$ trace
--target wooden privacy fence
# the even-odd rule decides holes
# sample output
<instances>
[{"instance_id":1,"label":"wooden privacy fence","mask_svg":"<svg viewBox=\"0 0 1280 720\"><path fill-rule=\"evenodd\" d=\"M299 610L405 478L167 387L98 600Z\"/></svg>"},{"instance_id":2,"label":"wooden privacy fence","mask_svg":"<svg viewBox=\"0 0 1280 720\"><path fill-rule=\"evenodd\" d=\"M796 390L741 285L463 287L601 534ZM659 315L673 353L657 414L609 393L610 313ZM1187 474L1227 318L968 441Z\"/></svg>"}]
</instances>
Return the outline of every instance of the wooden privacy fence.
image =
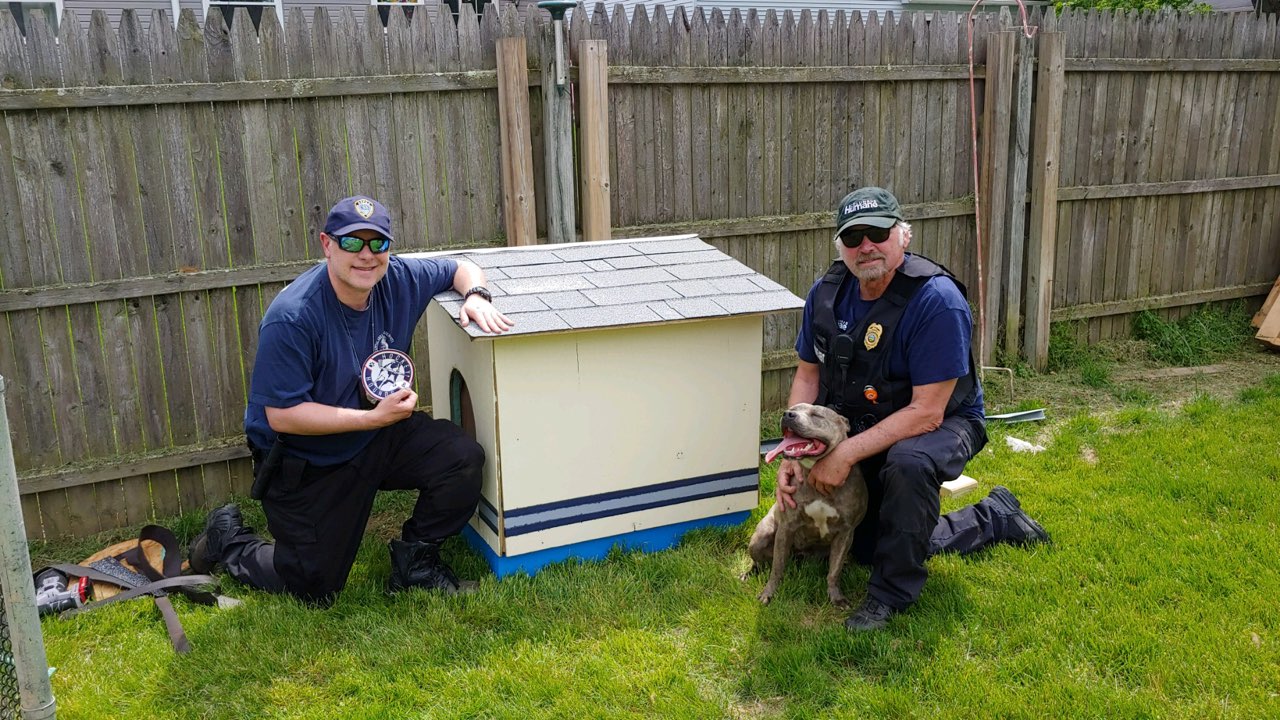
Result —
<instances>
[{"instance_id":1,"label":"wooden privacy fence","mask_svg":"<svg viewBox=\"0 0 1280 720\"><path fill-rule=\"evenodd\" d=\"M1024 354L1042 368L1048 351L1048 321L1080 321L1076 334L1086 342L1127 333L1132 312L1154 308L1178 317L1202 303L1264 296L1280 267L1280 45L1275 14L1260 20L1246 13L1175 16L1110 15L1092 12L1046 18L1039 53L1036 106L1026 122L1034 121L1030 224L1024 261L1023 235L1016 224L1023 207L1007 194L1011 220L991 238L997 273L990 275L1000 307L987 309L992 318L1002 312L1002 322L988 328L989 342L1000 327L1008 355L1017 352L1019 320L1025 317ZM1011 58L990 63L1009 73L1013 46L1008 41L994 54ZM990 167L997 177L1007 160L996 146ZM1029 58L1017 66L1026 74L1020 98L1031 90ZM1014 172L1007 187L1014 188L1021 178ZM1009 269L1002 279L997 270L1002 262ZM1033 49L1025 42L1018 47L1029 56ZM1008 157L1019 158L1017 141ZM1001 81L1017 87L1007 74ZM1016 303L1023 296L1025 313Z\"/></svg>"},{"instance_id":2,"label":"wooden privacy fence","mask_svg":"<svg viewBox=\"0 0 1280 720\"><path fill-rule=\"evenodd\" d=\"M581 143L569 189L593 208L606 188L613 237L693 231L801 295L831 260L832 207L848 190L866 184L889 186L903 202L915 229L914 248L952 268L978 294L966 31L962 16L803 14L574 13L567 43L584 78L571 77L578 133L568 133L545 107L548 17L511 10L478 18L464 5L460 19L390 16L289 12L283 24L266 12L259 32L240 16L229 29L215 12L201 29L189 12L175 25L158 13L145 31L129 11L116 29L97 14L84 32L78 22L62 22L56 40L44 22L31 22L24 41L8 14L0 11L0 156L0 207L10 232L0 257L0 308L8 334L1 355L28 531L48 537L87 533L215 504L250 484L241 424L259 319L280 287L319 257L316 235L331 202L350 193L368 192L393 208L398 251L504 244L517 217L530 238L547 235L545 124ZM1280 267L1277 220L1280 78L1275 22L1240 16L1147 16L1090 14L1050 18L1035 40L1019 40L1004 17L979 18L974 50L982 126L986 354L1026 347L1038 358L1051 320L1090 318L1080 331L1091 339L1125 331L1123 313L1262 294ZM765 406L785 401L799 316L789 313L766 322ZM499 72L497 48L502 37L523 40L527 61ZM498 93L522 69L527 96ZM593 162L607 133L607 169Z\"/></svg>"}]
</instances>

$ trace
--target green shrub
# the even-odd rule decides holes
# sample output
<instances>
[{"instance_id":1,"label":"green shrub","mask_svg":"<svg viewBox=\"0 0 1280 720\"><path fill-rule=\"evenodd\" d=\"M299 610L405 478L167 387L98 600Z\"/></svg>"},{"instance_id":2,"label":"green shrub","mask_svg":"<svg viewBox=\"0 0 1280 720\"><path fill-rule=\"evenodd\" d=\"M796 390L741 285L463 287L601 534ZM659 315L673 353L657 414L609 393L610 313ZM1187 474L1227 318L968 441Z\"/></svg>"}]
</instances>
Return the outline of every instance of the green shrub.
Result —
<instances>
[{"instance_id":1,"label":"green shrub","mask_svg":"<svg viewBox=\"0 0 1280 720\"><path fill-rule=\"evenodd\" d=\"M1216 306L1202 306L1189 315L1175 322L1164 320L1148 310L1140 313L1134 318L1133 333L1135 337L1148 343L1148 353L1154 361L1176 366L1193 366L1237 352L1246 347L1253 334L1248 315L1242 302L1236 302L1224 308Z\"/></svg>"},{"instance_id":2,"label":"green shrub","mask_svg":"<svg viewBox=\"0 0 1280 720\"><path fill-rule=\"evenodd\" d=\"M1145 12L1154 12L1167 9L1198 14L1205 14L1213 11L1213 6L1207 3L1196 0L1054 0L1053 6L1059 13L1066 8L1083 9L1135 10Z\"/></svg>"}]
</instances>

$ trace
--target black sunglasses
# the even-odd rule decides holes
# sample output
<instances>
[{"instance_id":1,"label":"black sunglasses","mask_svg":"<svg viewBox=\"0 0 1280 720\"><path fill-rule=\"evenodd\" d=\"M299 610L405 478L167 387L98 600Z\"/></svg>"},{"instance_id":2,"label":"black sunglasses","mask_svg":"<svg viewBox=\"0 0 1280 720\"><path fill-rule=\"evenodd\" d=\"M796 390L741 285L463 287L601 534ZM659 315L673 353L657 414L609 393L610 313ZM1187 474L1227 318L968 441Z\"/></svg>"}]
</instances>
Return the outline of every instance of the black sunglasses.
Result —
<instances>
[{"instance_id":1,"label":"black sunglasses","mask_svg":"<svg viewBox=\"0 0 1280 720\"><path fill-rule=\"evenodd\" d=\"M380 254L388 251L391 243L390 239L383 237L377 237L365 240L355 236L345 236L339 237L329 236L335 240L340 248L349 253L360 253L366 245L375 254Z\"/></svg>"},{"instance_id":2,"label":"black sunglasses","mask_svg":"<svg viewBox=\"0 0 1280 720\"><path fill-rule=\"evenodd\" d=\"M840 233L839 238L841 243L848 248L855 248L860 245L864 237L876 244L882 244L889 239L892 228L882 228L863 226L853 226Z\"/></svg>"}]
</instances>

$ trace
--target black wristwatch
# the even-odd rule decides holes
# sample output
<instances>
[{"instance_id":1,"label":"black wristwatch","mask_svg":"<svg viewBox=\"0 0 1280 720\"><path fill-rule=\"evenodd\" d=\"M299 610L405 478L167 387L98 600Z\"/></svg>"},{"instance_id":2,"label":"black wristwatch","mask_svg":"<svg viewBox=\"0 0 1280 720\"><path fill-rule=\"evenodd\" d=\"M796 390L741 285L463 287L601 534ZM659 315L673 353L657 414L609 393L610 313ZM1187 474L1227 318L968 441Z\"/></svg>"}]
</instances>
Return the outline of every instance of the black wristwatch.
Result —
<instances>
[{"instance_id":1,"label":"black wristwatch","mask_svg":"<svg viewBox=\"0 0 1280 720\"><path fill-rule=\"evenodd\" d=\"M485 300L492 303L492 294L487 288L481 285L475 285L463 294L464 303L471 295L478 295Z\"/></svg>"}]
</instances>

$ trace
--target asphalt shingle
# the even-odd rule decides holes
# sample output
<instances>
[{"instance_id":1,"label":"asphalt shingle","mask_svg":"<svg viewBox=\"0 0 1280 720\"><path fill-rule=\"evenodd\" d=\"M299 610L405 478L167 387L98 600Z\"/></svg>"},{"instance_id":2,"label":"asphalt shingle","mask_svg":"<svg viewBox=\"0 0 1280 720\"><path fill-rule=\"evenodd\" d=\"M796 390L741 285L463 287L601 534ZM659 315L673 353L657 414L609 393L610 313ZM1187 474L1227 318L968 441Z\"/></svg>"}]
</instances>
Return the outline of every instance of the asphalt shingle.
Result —
<instances>
[{"instance_id":1,"label":"asphalt shingle","mask_svg":"<svg viewBox=\"0 0 1280 720\"><path fill-rule=\"evenodd\" d=\"M593 271L588 265L580 262L565 262L561 263L517 266L504 268L504 271L509 278L518 278L541 277L559 275L580 274Z\"/></svg>"},{"instance_id":2,"label":"asphalt shingle","mask_svg":"<svg viewBox=\"0 0 1280 720\"><path fill-rule=\"evenodd\" d=\"M636 256L642 254L630 245L623 243L607 243L603 244L585 243L579 243L568 247L558 248L551 252L559 261L579 261Z\"/></svg>"},{"instance_id":3,"label":"asphalt shingle","mask_svg":"<svg viewBox=\"0 0 1280 720\"><path fill-rule=\"evenodd\" d=\"M666 268L642 268L630 270L618 270L606 273L593 273L588 281L598 287L612 287L660 282L668 282L676 279Z\"/></svg>"},{"instance_id":4,"label":"asphalt shingle","mask_svg":"<svg viewBox=\"0 0 1280 720\"><path fill-rule=\"evenodd\" d=\"M653 323L663 320L656 312L644 305L624 305L622 306L599 307L557 311L560 318L575 329Z\"/></svg>"},{"instance_id":5,"label":"asphalt shingle","mask_svg":"<svg viewBox=\"0 0 1280 720\"><path fill-rule=\"evenodd\" d=\"M654 302L646 305L665 320L680 320L685 317L665 302Z\"/></svg>"},{"instance_id":6,"label":"asphalt shingle","mask_svg":"<svg viewBox=\"0 0 1280 720\"><path fill-rule=\"evenodd\" d=\"M459 254L486 269L488 283L495 296L495 306L517 323L507 335L517 335L763 313L803 307L803 301L776 283L694 236L527 247L489 252ZM462 299L450 289L435 297L455 317ZM471 337L493 337L470 325L466 329Z\"/></svg>"},{"instance_id":7,"label":"asphalt shingle","mask_svg":"<svg viewBox=\"0 0 1280 720\"><path fill-rule=\"evenodd\" d=\"M490 283L495 287L513 295L587 289L595 286L582 275L558 275L545 277L531 278L511 279Z\"/></svg>"},{"instance_id":8,"label":"asphalt shingle","mask_svg":"<svg viewBox=\"0 0 1280 720\"><path fill-rule=\"evenodd\" d=\"M730 314L741 314L803 308L804 302L786 290L780 292L731 295L715 297L713 301Z\"/></svg>"},{"instance_id":9,"label":"asphalt shingle","mask_svg":"<svg viewBox=\"0 0 1280 720\"><path fill-rule=\"evenodd\" d=\"M642 267L651 267L657 264L651 259L646 256L640 255L616 258L610 258L605 261L614 269L630 269Z\"/></svg>"},{"instance_id":10,"label":"asphalt shingle","mask_svg":"<svg viewBox=\"0 0 1280 720\"><path fill-rule=\"evenodd\" d=\"M663 282L645 285L631 285L619 287L582 291L582 294L598 306L629 304L672 299L682 296Z\"/></svg>"},{"instance_id":11,"label":"asphalt shingle","mask_svg":"<svg viewBox=\"0 0 1280 720\"><path fill-rule=\"evenodd\" d=\"M728 295L750 293L756 293L760 291L757 285L753 283L750 276L733 276L735 277L719 278L712 279L708 281L715 289L718 294Z\"/></svg>"},{"instance_id":12,"label":"asphalt shingle","mask_svg":"<svg viewBox=\"0 0 1280 720\"><path fill-rule=\"evenodd\" d=\"M676 252L693 252L714 249L702 240L696 237L664 240L653 240L648 242L635 244L636 249L646 255L652 255Z\"/></svg>"},{"instance_id":13,"label":"asphalt shingle","mask_svg":"<svg viewBox=\"0 0 1280 720\"><path fill-rule=\"evenodd\" d=\"M574 329L552 311L519 313L506 316L515 324L505 335L519 335L545 332L564 331ZM473 338L494 338L500 336L486 333L474 323L470 323L464 330Z\"/></svg>"},{"instance_id":14,"label":"asphalt shingle","mask_svg":"<svg viewBox=\"0 0 1280 720\"><path fill-rule=\"evenodd\" d=\"M703 298L691 298L667 301L668 305L685 318L710 317L727 315L725 310L708 296Z\"/></svg>"},{"instance_id":15,"label":"asphalt shingle","mask_svg":"<svg viewBox=\"0 0 1280 720\"><path fill-rule=\"evenodd\" d=\"M716 294L717 290L708 280L683 280L670 283L669 286L685 297L693 297L711 295Z\"/></svg>"},{"instance_id":16,"label":"asphalt shingle","mask_svg":"<svg viewBox=\"0 0 1280 720\"><path fill-rule=\"evenodd\" d=\"M727 259L720 262L695 264L686 266L673 266L665 268L672 274L681 279L693 279L742 275L753 275L754 271L735 260Z\"/></svg>"},{"instance_id":17,"label":"asphalt shingle","mask_svg":"<svg viewBox=\"0 0 1280 720\"><path fill-rule=\"evenodd\" d=\"M704 251L668 253L645 256L659 265L678 265L707 262L723 261L726 255L718 250L713 249Z\"/></svg>"},{"instance_id":18,"label":"asphalt shingle","mask_svg":"<svg viewBox=\"0 0 1280 720\"><path fill-rule=\"evenodd\" d=\"M539 297L552 309L567 309L590 306L595 304L578 290L573 291L550 293L544 294Z\"/></svg>"}]
</instances>

